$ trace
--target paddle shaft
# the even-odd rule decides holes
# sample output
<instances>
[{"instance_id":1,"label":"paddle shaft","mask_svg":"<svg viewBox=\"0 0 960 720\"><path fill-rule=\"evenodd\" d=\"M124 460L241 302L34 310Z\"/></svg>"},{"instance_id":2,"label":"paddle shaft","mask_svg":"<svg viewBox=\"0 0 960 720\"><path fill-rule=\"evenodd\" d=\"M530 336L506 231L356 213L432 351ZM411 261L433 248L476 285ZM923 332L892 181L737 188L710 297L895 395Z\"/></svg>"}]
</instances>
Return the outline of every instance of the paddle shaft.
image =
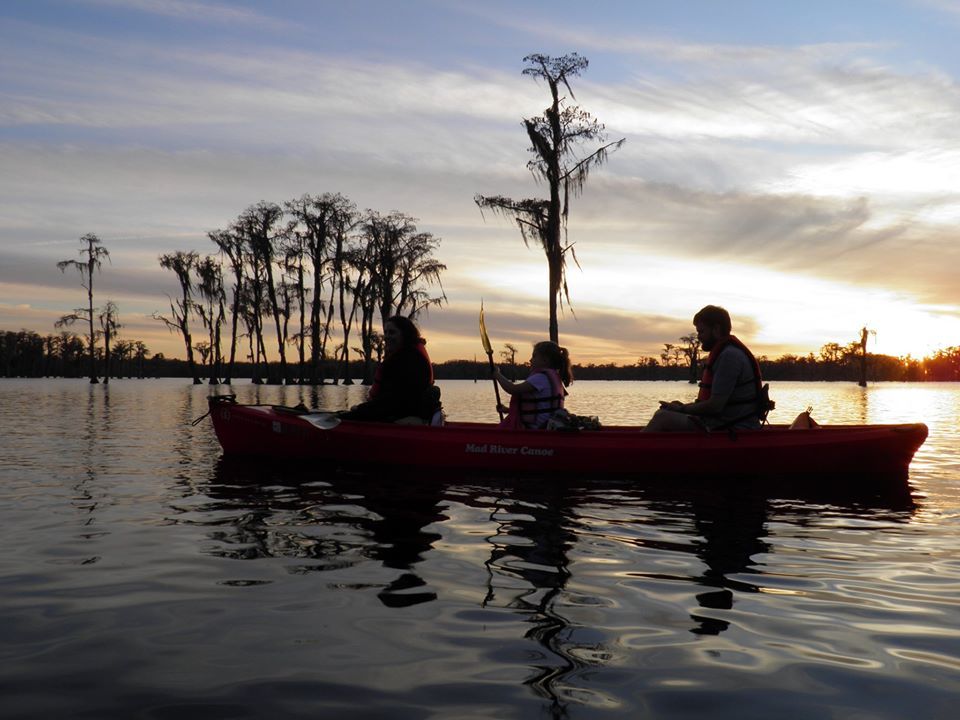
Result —
<instances>
[{"instance_id":1,"label":"paddle shaft","mask_svg":"<svg viewBox=\"0 0 960 720\"><path fill-rule=\"evenodd\" d=\"M498 414L502 422L503 418L503 413L501 409L501 401L499 389L499 383L494 375L495 367L492 350L487 352L490 370L495 390Z\"/></svg>"}]
</instances>

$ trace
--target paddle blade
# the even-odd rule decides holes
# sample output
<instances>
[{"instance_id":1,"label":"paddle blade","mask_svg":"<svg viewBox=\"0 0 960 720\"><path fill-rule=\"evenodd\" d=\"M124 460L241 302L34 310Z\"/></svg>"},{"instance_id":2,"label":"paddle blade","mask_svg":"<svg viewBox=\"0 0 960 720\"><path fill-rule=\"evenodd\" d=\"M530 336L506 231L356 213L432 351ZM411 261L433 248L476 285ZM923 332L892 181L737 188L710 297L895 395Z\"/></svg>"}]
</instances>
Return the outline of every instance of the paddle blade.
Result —
<instances>
[{"instance_id":1,"label":"paddle blade","mask_svg":"<svg viewBox=\"0 0 960 720\"><path fill-rule=\"evenodd\" d=\"M488 336L485 323L483 307L482 304L479 317L479 326L482 344L485 352L487 355L492 356L493 351Z\"/></svg>"},{"instance_id":2,"label":"paddle blade","mask_svg":"<svg viewBox=\"0 0 960 720\"><path fill-rule=\"evenodd\" d=\"M316 427L323 430L329 430L334 428L339 425L341 421L339 417L333 413L319 412L304 414L301 417Z\"/></svg>"}]
</instances>

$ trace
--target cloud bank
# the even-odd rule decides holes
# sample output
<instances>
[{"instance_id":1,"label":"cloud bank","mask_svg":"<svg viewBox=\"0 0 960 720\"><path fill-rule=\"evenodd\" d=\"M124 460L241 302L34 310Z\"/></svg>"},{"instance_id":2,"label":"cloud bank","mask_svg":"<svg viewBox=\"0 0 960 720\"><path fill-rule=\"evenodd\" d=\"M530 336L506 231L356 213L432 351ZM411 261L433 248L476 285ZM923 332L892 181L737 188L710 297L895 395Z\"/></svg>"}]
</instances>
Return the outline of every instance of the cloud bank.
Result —
<instances>
[{"instance_id":1,"label":"cloud bank","mask_svg":"<svg viewBox=\"0 0 960 720\"><path fill-rule=\"evenodd\" d=\"M282 202L305 193L343 192L361 207L408 212L441 239L440 259L450 268L444 282L451 304L424 319L439 358L469 354L480 297L502 323L504 342L531 342L546 334L545 262L505 220L482 216L472 201L475 193L528 197L542 192L525 168L528 146L519 119L543 111L546 89L521 76L519 57L542 44L580 50L594 61L574 86L577 101L605 124L610 138L628 140L573 201L569 232L582 266L569 268L573 308L561 319L561 332L584 359L636 359L685 334L698 303L720 302L738 310L746 332L771 351L816 348L896 316L943 319L931 333L949 337L960 301L953 275L959 255L953 229L960 215L960 89L950 70L896 41L897 26L875 37L779 42L700 38L689 25L645 31L601 20L534 23L527 10L507 14L502 6L410 4L411 24L432 14L450 36L438 39L434 54L363 45L358 39L391 35L375 14L289 15L269 4L88 0L89 22L72 25L41 14L6 9L0 40L0 327L48 332L47 317L71 310L70 281L55 270L55 261L75 255L79 235L96 231L112 251L114 265L104 269L104 289L122 299L120 310L142 326L176 284L156 263L157 255L177 249L214 250L205 236L260 200ZM216 26L206 44L173 29ZM813 293L845 303L850 313L833 311ZM792 335L778 330L777 307L793 326ZM339 42L305 42L321 30ZM134 32L115 32L121 18Z\"/></svg>"}]
</instances>

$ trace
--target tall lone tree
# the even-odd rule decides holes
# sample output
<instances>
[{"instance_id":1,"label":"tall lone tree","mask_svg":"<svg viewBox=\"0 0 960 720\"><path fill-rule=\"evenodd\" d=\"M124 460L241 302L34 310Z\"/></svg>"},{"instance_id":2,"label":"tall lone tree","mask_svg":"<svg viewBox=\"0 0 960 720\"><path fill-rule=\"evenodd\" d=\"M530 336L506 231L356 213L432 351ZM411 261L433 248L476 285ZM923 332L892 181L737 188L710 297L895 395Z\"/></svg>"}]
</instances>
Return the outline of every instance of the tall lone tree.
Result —
<instances>
[{"instance_id":1,"label":"tall lone tree","mask_svg":"<svg viewBox=\"0 0 960 720\"><path fill-rule=\"evenodd\" d=\"M569 80L587 68L588 60L574 52L560 57L532 53L522 60L528 65L521 73L547 82L551 95L551 102L542 115L522 120L531 144L529 151L532 155L527 166L536 179L544 181L549 191L549 198L516 200L497 195L491 196L475 195L475 201L481 210L488 209L514 219L517 223L525 243L535 240L541 244L547 258L549 283L549 338L555 342L559 341L557 310L564 296L569 304L569 293L566 281L566 257L568 250L576 261L572 243L567 243L567 227L570 198L579 196L592 169L604 163L610 153L620 148L626 139L606 143L605 126L577 106L568 104L566 97L561 95L561 86L575 99ZM601 144L588 153L585 145Z\"/></svg>"},{"instance_id":2,"label":"tall lone tree","mask_svg":"<svg viewBox=\"0 0 960 720\"><path fill-rule=\"evenodd\" d=\"M872 333L875 337L876 332L864 326L860 332L860 338L859 342L855 344L859 351L859 376L858 385L861 387L867 387L867 347L868 335Z\"/></svg>"},{"instance_id":3,"label":"tall lone tree","mask_svg":"<svg viewBox=\"0 0 960 720\"><path fill-rule=\"evenodd\" d=\"M71 259L58 262L57 266L63 273L69 267L75 267L81 275L81 285L87 290L88 298L88 307L73 314L65 316L56 324L59 327L85 317L89 323L89 361L90 383L94 384L99 382L97 377L96 366L93 294L93 273L95 269L99 272L104 258L109 259L109 251L102 245L102 241L94 233L88 233L80 238L81 247L80 252L81 257L87 256L83 262Z\"/></svg>"}]
</instances>

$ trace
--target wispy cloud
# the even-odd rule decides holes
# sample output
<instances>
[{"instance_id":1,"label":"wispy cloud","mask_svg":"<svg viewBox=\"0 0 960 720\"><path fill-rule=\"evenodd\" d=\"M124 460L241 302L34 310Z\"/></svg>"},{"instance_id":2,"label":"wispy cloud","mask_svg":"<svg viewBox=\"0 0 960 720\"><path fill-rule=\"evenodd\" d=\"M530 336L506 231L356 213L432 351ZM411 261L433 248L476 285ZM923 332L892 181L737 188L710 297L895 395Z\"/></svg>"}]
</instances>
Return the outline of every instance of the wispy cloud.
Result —
<instances>
[{"instance_id":1,"label":"wispy cloud","mask_svg":"<svg viewBox=\"0 0 960 720\"><path fill-rule=\"evenodd\" d=\"M180 27L157 19L221 25L218 41L199 46L174 34L136 39L13 21L0 29L0 204L0 285L20 282L12 264L25 260L8 248L25 247L42 270L21 273L42 289L64 281L51 262L71 254L80 233L98 231L138 285L153 291L168 285L154 258L163 250L208 248L205 232L227 224L247 205L262 200L280 202L305 192L341 191L363 207L410 212L443 239L440 255L449 268L451 306L425 321L448 338L467 337L455 324L476 325L469 306L481 295L501 311L513 338L525 341L541 334L546 293L543 255L524 246L511 222L481 216L472 199L476 192L526 197L542 192L525 168L528 142L519 119L542 112L547 92L513 67L458 54L433 63L426 54L345 53L280 42L233 44L251 28L282 29L270 6L151 0L83 0L87 5L144 16L138 21ZM960 292L950 271L960 263L950 226L960 214L960 87L942 70L886 64L884 43L812 43L786 47L759 42L731 44L606 30L597 23L545 23L473 3L458 10L470 14L472 33L495 27L533 47L540 38L618 63L616 70L598 63L575 83L578 102L627 142L573 204L570 233L585 271L570 267L575 316L565 318L562 329L593 353L614 351L619 338L625 358L686 331L690 307L745 281L763 288L762 277L819 279L868 293L878 285L919 301L960 304ZM141 315L163 307L162 290L153 302L118 284L117 289ZM746 327L762 329L767 323L743 309L767 301L752 288L738 315ZM456 27L444 2L429 8Z\"/></svg>"},{"instance_id":2,"label":"wispy cloud","mask_svg":"<svg viewBox=\"0 0 960 720\"><path fill-rule=\"evenodd\" d=\"M960 22L960 5L954 0L913 0L918 6L933 9L945 14Z\"/></svg>"},{"instance_id":3,"label":"wispy cloud","mask_svg":"<svg viewBox=\"0 0 960 720\"><path fill-rule=\"evenodd\" d=\"M837 42L805 43L789 46L766 43L691 42L678 35L665 32L640 32L630 29L642 23L642 12L618 22L614 16L591 18L592 22L565 22L561 19L546 17L534 10L511 6L509 13L504 7L491 4L457 3L458 12L481 18L486 22L528 37L548 42L553 46L568 47L582 54L601 52L632 59L644 59L645 63L630 63L654 71L670 66L675 75L678 63L696 68L721 71L733 68L748 75L758 71L773 73L779 68L834 62L890 47L888 42ZM947 3L951 0L927 0L931 3Z\"/></svg>"},{"instance_id":4,"label":"wispy cloud","mask_svg":"<svg viewBox=\"0 0 960 720\"><path fill-rule=\"evenodd\" d=\"M106 7L124 11L134 11L186 21L192 21L216 24L235 24L280 30L291 27L290 23L246 8L221 3L193 2L186 0L80 0L87 5Z\"/></svg>"},{"instance_id":5,"label":"wispy cloud","mask_svg":"<svg viewBox=\"0 0 960 720\"><path fill-rule=\"evenodd\" d=\"M588 85L591 110L617 131L672 138L713 138L829 146L832 150L844 143L856 146L917 147L936 139L960 140L960 132L954 119L960 111L960 87L940 74L906 75L882 67L856 63L836 67L816 62L748 78L741 71L718 75L717 69L705 66L699 76L680 81L653 76L611 86Z\"/></svg>"}]
</instances>

